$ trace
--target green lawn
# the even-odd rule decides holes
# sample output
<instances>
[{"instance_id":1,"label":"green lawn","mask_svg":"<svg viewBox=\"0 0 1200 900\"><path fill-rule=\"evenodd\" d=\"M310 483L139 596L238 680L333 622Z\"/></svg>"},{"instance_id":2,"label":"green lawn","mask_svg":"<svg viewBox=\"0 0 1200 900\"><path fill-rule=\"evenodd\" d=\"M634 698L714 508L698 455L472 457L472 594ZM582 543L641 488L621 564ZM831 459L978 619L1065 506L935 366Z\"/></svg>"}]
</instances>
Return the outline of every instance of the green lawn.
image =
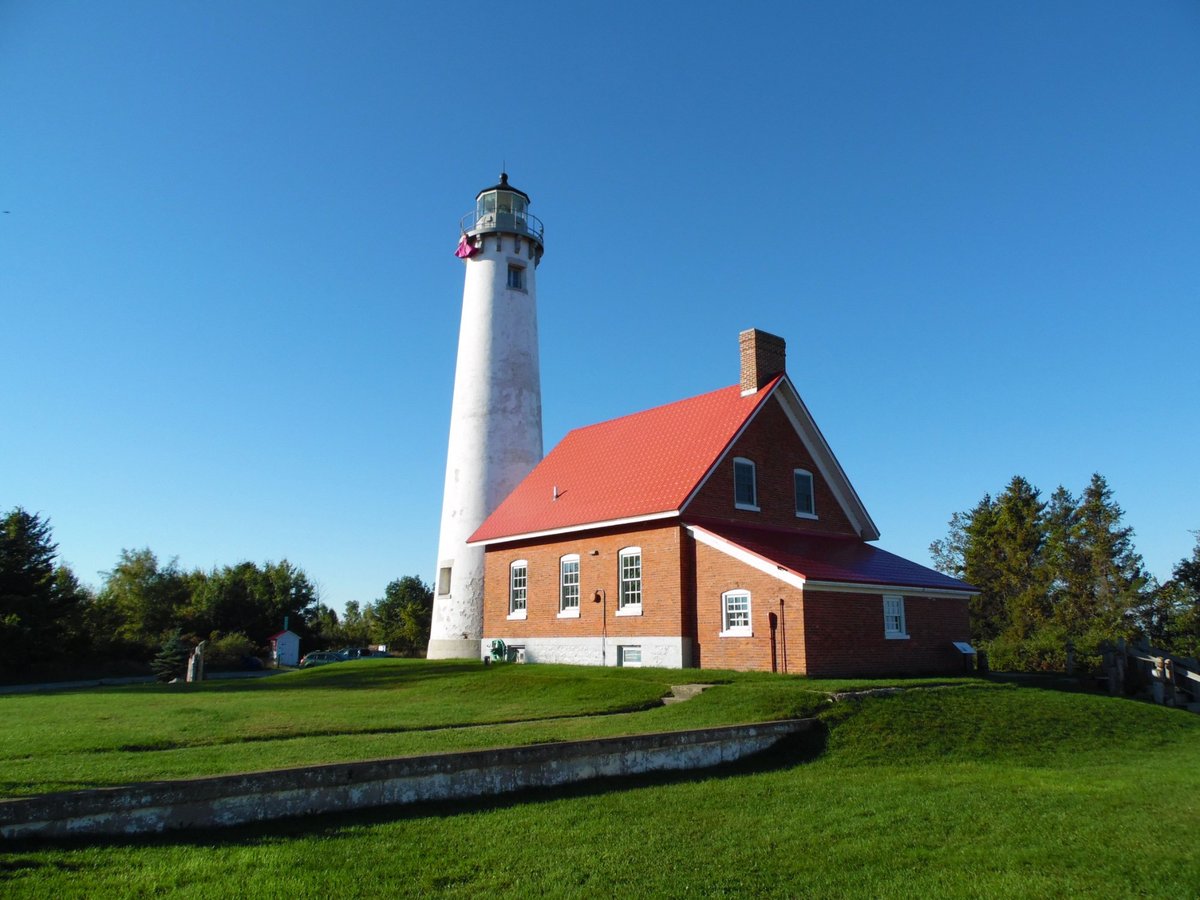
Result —
<instances>
[{"instance_id":1,"label":"green lawn","mask_svg":"<svg viewBox=\"0 0 1200 900\"><path fill-rule=\"evenodd\" d=\"M426 740L428 748L500 743L707 724L818 710L830 726L824 748L796 747L739 770L631 779L468 804L443 804L144 840L8 845L0 855L0 894L7 896L360 896L444 894L450 896L835 896L1192 897L1200 895L1200 716L1121 699L977 682L828 706L814 691L831 685L799 679L690 672L723 683L687 704L607 716L588 715L643 702L681 672L605 672L536 666L474 670L417 663L394 668L395 681L380 668L376 687L361 686L353 670L305 673L290 685L254 689L316 719L353 724L357 695L384 692L398 707L447 685L459 713L420 701L422 713L377 709L381 722L403 730L343 737L377 756L375 739ZM205 690L177 697L133 692L60 696L86 717L89 696L112 717L146 704L236 696L239 707L253 691ZM283 744L325 741L291 732L279 740L255 741L275 755ZM167 751L123 751L131 756L217 751L213 743ZM468 708L480 720L513 724L439 730L439 723L465 725ZM20 706L23 715L59 720L48 695L42 707ZM243 709L237 727L227 721L207 734L231 735L256 717ZM506 715L499 694L511 694Z\"/></svg>"},{"instance_id":2,"label":"green lawn","mask_svg":"<svg viewBox=\"0 0 1200 900\"><path fill-rule=\"evenodd\" d=\"M672 670L501 665L413 660L366 660L295 672L259 680L206 682L198 685L141 685L45 694L0 696L0 720L19 726L0 730L0 797L128 783L132 781L251 771L307 764L612 735L809 715L827 703L804 679L721 672L706 673L704 677L725 682L692 702L664 709L659 702L673 684L696 676ZM822 690L848 682L821 682Z\"/></svg>"}]
</instances>

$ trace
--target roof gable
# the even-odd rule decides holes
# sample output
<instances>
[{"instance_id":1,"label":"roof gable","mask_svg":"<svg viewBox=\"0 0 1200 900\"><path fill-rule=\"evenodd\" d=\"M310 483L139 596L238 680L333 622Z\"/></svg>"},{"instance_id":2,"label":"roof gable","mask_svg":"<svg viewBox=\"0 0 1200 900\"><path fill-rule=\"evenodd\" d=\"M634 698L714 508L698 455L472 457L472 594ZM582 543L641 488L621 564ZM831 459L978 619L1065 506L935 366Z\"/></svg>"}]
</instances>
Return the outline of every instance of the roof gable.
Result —
<instances>
[{"instance_id":1,"label":"roof gable","mask_svg":"<svg viewBox=\"0 0 1200 900\"><path fill-rule=\"evenodd\" d=\"M684 512L716 468L723 463L731 447L771 397L775 396L858 535L865 540L877 540L879 532L788 376L781 373L757 392L744 394L738 385L571 431L514 490L469 538L468 542L485 544L508 539L538 537L582 528L624 524L674 516Z\"/></svg>"}]
</instances>

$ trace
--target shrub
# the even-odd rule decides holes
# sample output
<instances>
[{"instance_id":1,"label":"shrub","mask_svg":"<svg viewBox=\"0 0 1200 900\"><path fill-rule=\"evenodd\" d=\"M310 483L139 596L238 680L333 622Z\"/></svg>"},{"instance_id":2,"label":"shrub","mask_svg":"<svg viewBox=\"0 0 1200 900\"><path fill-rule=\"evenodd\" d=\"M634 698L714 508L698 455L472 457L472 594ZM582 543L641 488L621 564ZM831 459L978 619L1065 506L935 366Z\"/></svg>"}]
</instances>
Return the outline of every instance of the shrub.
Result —
<instances>
[{"instance_id":1,"label":"shrub","mask_svg":"<svg viewBox=\"0 0 1200 900\"><path fill-rule=\"evenodd\" d=\"M246 635L239 632L222 635L218 632L213 632L204 650L206 668L215 671L235 671L243 668L245 658L256 656L257 647Z\"/></svg>"}]
</instances>

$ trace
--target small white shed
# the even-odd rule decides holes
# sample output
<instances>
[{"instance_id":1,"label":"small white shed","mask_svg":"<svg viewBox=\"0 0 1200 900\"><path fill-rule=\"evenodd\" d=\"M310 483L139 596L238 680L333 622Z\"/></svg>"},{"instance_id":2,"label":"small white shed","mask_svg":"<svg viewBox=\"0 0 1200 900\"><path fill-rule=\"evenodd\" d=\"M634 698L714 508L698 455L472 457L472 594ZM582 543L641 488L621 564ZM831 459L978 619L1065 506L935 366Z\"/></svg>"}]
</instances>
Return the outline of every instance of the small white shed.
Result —
<instances>
[{"instance_id":1,"label":"small white shed","mask_svg":"<svg viewBox=\"0 0 1200 900\"><path fill-rule=\"evenodd\" d=\"M268 641L270 646L272 663L276 666L288 666L293 667L298 665L300 657L299 649L300 641L299 635L286 629L269 637Z\"/></svg>"}]
</instances>

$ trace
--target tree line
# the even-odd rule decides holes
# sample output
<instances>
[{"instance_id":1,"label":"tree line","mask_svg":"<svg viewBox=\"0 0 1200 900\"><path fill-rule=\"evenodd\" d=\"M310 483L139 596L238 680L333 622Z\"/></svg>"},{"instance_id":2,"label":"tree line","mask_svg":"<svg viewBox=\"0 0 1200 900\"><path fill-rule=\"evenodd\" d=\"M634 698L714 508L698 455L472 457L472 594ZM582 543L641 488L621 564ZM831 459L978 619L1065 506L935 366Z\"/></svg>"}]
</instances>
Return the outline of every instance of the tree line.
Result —
<instances>
[{"instance_id":1,"label":"tree line","mask_svg":"<svg viewBox=\"0 0 1200 900\"><path fill-rule=\"evenodd\" d=\"M322 603L308 574L286 560L266 563L241 562L208 570L183 570L174 559L162 564L150 549L124 550L97 590L84 585L58 558L49 520L16 506L0 520L0 676L136 670L145 668L168 643L173 648L211 641L206 655L210 662L235 668L244 656L266 656L268 638L287 627L300 636L302 650L381 644L402 655L421 655L427 646L432 608L432 590L417 576L405 576L388 584L382 598L364 605L349 603L344 618Z\"/></svg>"},{"instance_id":2,"label":"tree line","mask_svg":"<svg viewBox=\"0 0 1200 900\"><path fill-rule=\"evenodd\" d=\"M1122 522L1124 514L1104 476L1096 473L1078 498L1061 485L1044 501L1039 490L1022 476L1015 476L998 496L985 495L972 509L952 514L949 533L929 547L936 568L981 589L971 603L972 638L997 669L1036 671L1064 669L1068 644L1084 664L1097 662L1101 644L1119 638L1148 640L1152 645L1185 658L1200 655L1200 531L1191 556L1178 561L1169 580L1160 584L1147 572L1133 542L1133 529Z\"/></svg>"}]
</instances>

